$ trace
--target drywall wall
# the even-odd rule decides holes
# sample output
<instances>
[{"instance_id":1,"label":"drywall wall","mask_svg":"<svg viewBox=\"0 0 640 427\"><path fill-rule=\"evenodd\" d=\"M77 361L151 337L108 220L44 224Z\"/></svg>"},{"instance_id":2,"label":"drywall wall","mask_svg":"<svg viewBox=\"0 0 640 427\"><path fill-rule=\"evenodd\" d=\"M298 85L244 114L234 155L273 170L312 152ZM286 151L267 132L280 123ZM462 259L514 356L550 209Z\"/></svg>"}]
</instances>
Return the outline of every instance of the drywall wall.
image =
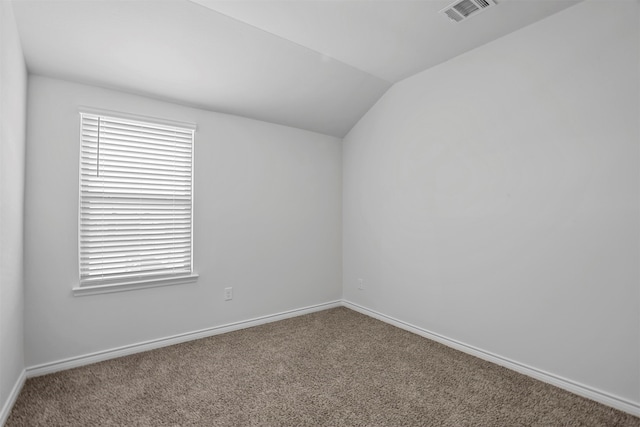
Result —
<instances>
[{"instance_id":1,"label":"drywall wall","mask_svg":"<svg viewBox=\"0 0 640 427\"><path fill-rule=\"evenodd\" d=\"M233 116L208 112L114 91L37 76L29 76L27 139L25 253L25 354L28 367L105 350L336 300L341 296L341 139L306 131ZM78 216L79 105L172 120L196 123L194 197L194 267L199 276L198 283L91 296L73 297L72 288L78 284L77 238ZM233 301L224 301L224 287L233 287Z\"/></svg>"},{"instance_id":2,"label":"drywall wall","mask_svg":"<svg viewBox=\"0 0 640 427\"><path fill-rule=\"evenodd\" d=\"M1 1L0 6L0 425L5 414L3 408L8 408L14 392L24 370L23 345L23 219L24 197L24 168L27 73L24 62L18 34L10 2Z\"/></svg>"},{"instance_id":3,"label":"drywall wall","mask_svg":"<svg viewBox=\"0 0 640 427\"><path fill-rule=\"evenodd\" d=\"M639 154L638 1L584 2L394 85L343 140L343 292L346 300L446 337L572 381L638 406L640 399ZM365 290L358 290L358 278L362 278Z\"/></svg>"}]
</instances>

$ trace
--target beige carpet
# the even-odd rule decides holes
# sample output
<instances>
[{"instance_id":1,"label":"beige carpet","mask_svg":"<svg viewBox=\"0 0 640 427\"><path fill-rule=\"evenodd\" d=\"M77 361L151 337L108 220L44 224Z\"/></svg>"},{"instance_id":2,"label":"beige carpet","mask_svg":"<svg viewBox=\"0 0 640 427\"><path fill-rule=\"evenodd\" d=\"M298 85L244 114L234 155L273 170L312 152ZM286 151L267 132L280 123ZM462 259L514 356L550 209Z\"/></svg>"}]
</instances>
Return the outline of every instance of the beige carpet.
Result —
<instances>
[{"instance_id":1,"label":"beige carpet","mask_svg":"<svg viewBox=\"0 0 640 427\"><path fill-rule=\"evenodd\" d=\"M344 308L339 308L130 356L27 380L6 426L395 426L640 426L640 419L468 355Z\"/></svg>"}]
</instances>

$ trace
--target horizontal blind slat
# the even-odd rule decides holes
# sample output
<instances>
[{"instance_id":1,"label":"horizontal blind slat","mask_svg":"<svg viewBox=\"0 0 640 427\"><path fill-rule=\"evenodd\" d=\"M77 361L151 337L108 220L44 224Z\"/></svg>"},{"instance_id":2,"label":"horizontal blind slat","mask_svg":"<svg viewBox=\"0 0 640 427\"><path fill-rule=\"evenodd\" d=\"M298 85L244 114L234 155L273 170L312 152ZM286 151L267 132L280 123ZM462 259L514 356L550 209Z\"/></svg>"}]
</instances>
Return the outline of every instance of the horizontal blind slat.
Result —
<instances>
[{"instance_id":1,"label":"horizontal blind slat","mask_svg":"<svg viewBox=\"0 0 640 427\"><path fill-rule=\"evenodd\" d=\"M152 198L152 196L163 196L158 198L170 199L172 198L179 199L181 198L186 199L190 199L190 192L182 191L178 192L158 189L158 190L145 189L144 193L134 188L119 187L115 188L107 187L100 189L97 187L90 185L85 186L86 191L94 194L105 195L105 196L110 194L121 197L138 197L143 200L146 198Z\"/></svg>"},{"instance_id":2,"label":"horizontal blind slat","mask_svg":"<svg viewBox=\"0 0 640 427\"><path fill-rule=\"evenodd\" d=\"M138 156L149 156L156 157L156 156L173 159L177 161L182 160L186 161L190 159L190 152L185 152L173 149L174 150L159 150L151 148L145 148L144 146L135 143L125 144L118 143L117 140L113 140L107 137L100 137L100 150L104 151L108 150L116 152L133 153ZM87 155L91 154L91 150L87 150Z\"/></svg>"},{"instance_id":3,"label":"horizontal blind slat","mask_svg":"<svg viewBox=\"0 0 640 427\"><path fill-rule=\"evenodd\" d=\"M129 219L113 218L115 219L106 218L103 220L92 218L86 221L91 223L88 224L87 230L96 228L97 227L134 227L141 226L139 227L156 226L165 226L168 224L174 223L178 226L185 224L190 225L190 220L184 218L173 221L169 219L165 220L154 220L140 221L136 219Z\"/></svg>"},{"instance_id":4,"label":"horizontal blind slat","mask_svg":"<svg viewBox=\"0 0 640 427\"><path fill-rule=\"evenodd\" d=\"M129 182L154 182L158 183L171 182L175 182L189 184L191 183L190 174L185 173L183 174L153 174L153 176L149 176L145 172L144 174L127 172L124 171L112 170L101 167L100 170L101 175L107 178L115 178L125 180L129 180ZM87 168L87 179L91 179L91 177L95 175L95 169L90 172ZM81 171L84 173L85 169Z\"/></svg>"},{"instance_id":5,"label":"horizontal blind slat","mask_svg":"<svg viewBox=\"0 0 640 427\"><path fill-rule=\"evenodd\" d=\"M83 241L87 241L87 242L99 240L103 242L108 241L123 241L141 239L152 239L157 240L170 238L170 239L187 237L190 233L190 227L179 232L172 229L139 231L139 230L107 231L89 231L84 234Z\"/></svg>"},{"instance_id":6,"label":"horizontal blind slat","mask_svg":"<svg viewBox=\"0 0 640 427\"><path fill-rule=\"evenodd\" d=\"M110 177L106 177L100 182L91 180L91 181L86 182L84 188L88 191L103 191L107 189L114 190L121 188L131 189L150 190L154 189L170 191L175 191L190 192L191 186L192 185L181 182L159 182L155 183L151 182L137 182L134 180L118 179L114 179Z\"/></svg>"},{"instance_id":7,"label":"horizontal blind slat","mask_svg":"<svg viewBox=\"0 0 640 427\"><path fill-rule=\"evenodd\" d=\"M156 215L180 215L189 214L190 206L186 205L182 206L174 204L165 205L155 204L142 207L138 203L124 204L120 203L118 204L110 205L107 203L86 203L86 202L81 205L81 211L89 215L123 214L128 215L136 213L145 212L152 213Z\"/></svg>"},{"instance_id":8,"label":"horizontal blind slat","mask_svg":"<svg viewBox=\"0 0 640 427\"><path fill-rule=\"evenodd\" d=\"M171 249L160 249L140 251L136 251L135 255L128 255L117 252L93 254L89 253L82 256L81 259L88 263L91 263L98 260L102 262L106 260L129 260L132 256L138 259L144 259L166 255L179 255L185 258L188 258L188 251L184 250L188 247L185 245L178 247L174 247Z\"/></svg>"},{"instance_id":9,"label":"horizontal blind slat","mask_svg":"<svg viewBox=\"0 0 640 427\"><path fill-rule=\"evenodd\" d=\"M131 266L133 261L129 258L119 257L111 257L109 258L94 258L86 259L83 268L86 272L91 269L104 268L118 268ZM135 257L135 266L158 264L159 263L165 264L170 263L184 263L190 258L184 254L178 253L167 253L169 254L143 256Z\"/></svg>"},{"instance_id":10,"label":"horizontal blind slat","mask_svg":"<svg viewBox=\"0 0 640 427\"><path fill-rule=\"evenodd\" d=\"M146 167L161 166L165 168L173 168L177 170L190 170L190 161L173 161L158 159L151 159L123 154L119 152L113 153L113 150L106 149L104 150L100 150L100 163L105 162L115 165L121 165L130 168L135 168L139 166L143 168ZM97 157L85 156L85 158L91 161L98 162Z\"/></svg>"},{"instance_id":11,"label":"horizontal blind slat","mask_svg":"<svg viewBox=\"0 0 640 427\"><path fill-rule=\"evenodd\" d=\"M133 164L122 164L122 162L112 162L101 159L100 162L100 170L104 169L106 171L125 171L132 173L148 175L179 176L181 177L186 176L191 177L191 168L186 168L182 171L175 171L151 165L144 164L146 165L139 164L134 167ZM84 158L83 156L81 167L82 165L82 171L92 171L85 174L87 176L95 176L97 157L90 158Z\"/></svg>"},{"instance_id":12,"label":"horizontal blind slat","mask_svg":"<svg viewBox=\"0 0 640 427\"><path fill-rule=\"evenodd\" d=\"M193 129L154 123L139 120L129 119L125 119L111 116L88 113L81 113L86 120L87 124L97 123L98 119L107 126L114 127L118 127L136 129L141 129L150 132L155 132L159 134L165 132L174 133L172 132L183 133L190 133L194 132Z\"/></svg>"},{"instance_id":13,"label":"horizontal blind slat","mask_svg":"<svg viewBox=\"0 0 640 427\"><path fill-rule=\"evenodd\" d=\"M94 284L100 284L112 282L135 280L148 280L156 278L168 278L190 273L189 269L186 268L181 270L177 269L174 269L168 272L163 270L124 274L103 277L97 276L81 276L81 282L85 285L90 286Z\"/></svg>"},{"instance_id":14,"label":"horizontal blind slat","mask_svg":"<svg viewBox=\"0 0 640 427\"><path fill-rule=\"evenodd\" d=\"M143 135L130 135L115 133L106 133L102 130L99 135L96 127L96 131L91 131L83 130L81 136L84 143L83 151L90 152L97 149L99 139L101 143L108 143L132 148L135 147L142 149L147 149L160 152L172 152L185 155L190 154L190 140L174 138L163 140L159 140Z\"/></svg>"},{"instance_id":15,"label":"horizontal blind slat","mask_svg":"<svg viewBox=\"0 0 640 427\"><path fill-rule=\"evenodd\" d=\"M95 282L96 282L139 279L142 280L156 276L161 277L176 275L183 273L190 273L191 271L189 265L185 265L181 266L175 266L168 268L157 268L141 269L133 272L131 271L123 270L101 274L85 275L81 275L82 282L86 285Z\"/></svg>"},{"instance_id":16,"label":"horizontal blind slat","mask_svg":"<svg viewBox=\"0 0 640 427\"><path fill-rule=\"evenodd\" d=\"M132 267L132 262L129 260L113 260L102 262L97 261L87 262L83 266L82 271L89 272L96 272L100 271L102 272L131 268L151 267L160 264L164 266L177 264L184 265L188 261L187 257L177 255L172 256L154 257L143 259L136 258L134 263L136 267Z\"/></svg>"},{"instance_id":17,"label":"horizontal blind slat","mask_svg":"<svg viewBox=\"0 0 640 427\"><path fill-rule=\"evenodd\" d=\"M131 140L139 140L139 142L144 142L151 143L156 142L160 146L180 146L187 147L190 145L191 135L181 134L172 135L168 134L156 134L145 132L139 132L109 127L101 124L100 129L100 136L106 135L115 139L119 139L124 141ZM97 123L95 125L86 127L82 131L82 138L89 140L93 139L97 140L98 134L98 128Z\"/></svg>"},{"instance_id":18,"label":"horizontal blind slat","mask_svg":"<svg viewBox=\"0 0 640 427\"><path fill-rule=\"evenodd\" d=\"M103 275L115 274L124 273L130 273L134 271L139 272L159 270L161 269L164 270L176 268L183 268L188 264L185 262L178 261L176 262L159 263L148 265L140 265L130 266L124 265L118 266L114 266L111 268L105 268L100 271L98 270L92 270L88 269L84 270L86 274Z\"/></svg>"},{"instance_id":19,"label":"horizontal blind slat","mask_svg":"<svg viewBox=\"0 0 640 427\"><path fill-rule=\"evenodd\" d=\"M135 254L145 253L149 251L167 251L175 249L176 250L189 247L190 242L186 241L181 243L177 242L172 242L171 244L159 245L142 245L133 243L129 245L116 245L108 247L99 247L94 249L90 248L85 248L81 253L81 257L86 258L91 258L102 255L107 256L116 256L129 257L137 255Z\"/></svg>"}]
</instances>

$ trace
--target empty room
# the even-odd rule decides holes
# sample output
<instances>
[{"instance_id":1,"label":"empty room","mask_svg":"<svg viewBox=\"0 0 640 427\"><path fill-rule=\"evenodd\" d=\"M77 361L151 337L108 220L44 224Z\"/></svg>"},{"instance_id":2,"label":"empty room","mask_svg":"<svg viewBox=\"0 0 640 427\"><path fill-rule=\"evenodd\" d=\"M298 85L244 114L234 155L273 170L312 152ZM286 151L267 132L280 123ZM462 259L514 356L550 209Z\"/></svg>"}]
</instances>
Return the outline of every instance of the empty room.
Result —
<instances>
[{"instance_id":1,"label":"empty room","mask_svg":"<svg viewBox=\"0 0 640 427\"><path fill-rule=\"evenodd\" d=\"M640 426L640 0L0 0L0 426Z\"/></svg>"}]
</instances>

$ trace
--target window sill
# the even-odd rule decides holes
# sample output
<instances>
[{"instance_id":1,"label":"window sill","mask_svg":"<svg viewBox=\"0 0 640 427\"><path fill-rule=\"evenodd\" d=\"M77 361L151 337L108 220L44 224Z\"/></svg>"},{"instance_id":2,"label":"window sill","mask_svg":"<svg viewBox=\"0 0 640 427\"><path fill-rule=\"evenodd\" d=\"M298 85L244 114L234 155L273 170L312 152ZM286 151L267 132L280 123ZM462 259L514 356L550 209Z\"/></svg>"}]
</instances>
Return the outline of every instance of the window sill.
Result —
<instances>
[{"instance_id":1,"label":"window sill","mask_svg":"<svg viewBox=\"0 0 640 427\"><path fill-rule=\"evenodd\" d=\"M189 275L163 278L158 278L154 279L137 281L114 283L100 285L78 286L72 289L74 296L84 296L129 291L142 289L156 287L193 283L197 281L199 276L195 273Z\"/></svg>"}]
</instances>

